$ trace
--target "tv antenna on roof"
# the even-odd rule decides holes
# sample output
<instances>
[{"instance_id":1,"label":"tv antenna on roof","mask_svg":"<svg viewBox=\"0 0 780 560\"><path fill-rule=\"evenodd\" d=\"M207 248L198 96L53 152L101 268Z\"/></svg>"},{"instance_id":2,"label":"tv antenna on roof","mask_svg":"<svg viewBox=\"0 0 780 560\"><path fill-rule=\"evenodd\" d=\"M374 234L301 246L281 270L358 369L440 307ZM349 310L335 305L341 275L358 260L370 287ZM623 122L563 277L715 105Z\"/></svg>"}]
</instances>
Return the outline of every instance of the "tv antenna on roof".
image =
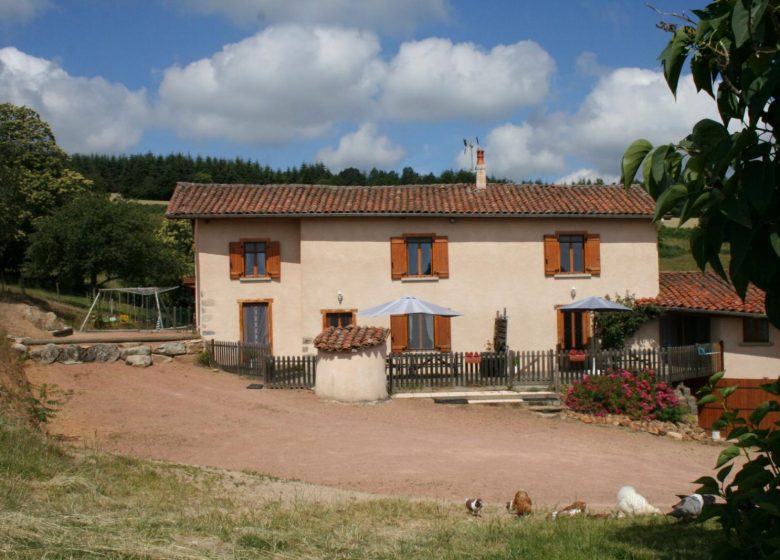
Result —
<instances>
[{"instance_id":1,"label":"tv antenna on roof","mask_svg":"<svg viewBox=\"0 0 780 560\"><path fill-rule=\"evenodd\" d=\"M463 139L464 147L464 155L467 151L470 153L471 165L472 170L476 169L475 168L474 163L473 149L475 144L479 150L479 141L478 137L475 137L475 143L470 140L465 138Z\"/></svg>"}]
</instances>

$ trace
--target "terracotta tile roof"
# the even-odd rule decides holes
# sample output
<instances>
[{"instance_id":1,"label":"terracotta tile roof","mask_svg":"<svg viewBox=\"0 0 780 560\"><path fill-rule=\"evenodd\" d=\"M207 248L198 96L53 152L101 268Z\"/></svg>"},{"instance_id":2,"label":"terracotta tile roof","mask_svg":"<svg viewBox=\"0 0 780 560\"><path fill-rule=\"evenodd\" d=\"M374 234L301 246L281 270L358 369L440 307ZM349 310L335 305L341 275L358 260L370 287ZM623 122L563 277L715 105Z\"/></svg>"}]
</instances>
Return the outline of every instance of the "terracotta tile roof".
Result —
<instances>
[{"instance_id":1,"label":"terracotta tile roof","mask_svg":"<svg viewBox=\"0 0 780 560\"><path fill-rule=\"evenodd\" d=\"M655 298L646 298L638 301L646 303L654 303L666 308L719 312L760 314L765 314L764 299L764 292L750 284L744 303L738 296L731 285L712 272L705 273L698 271L692 272L661 272L659 277L660 289L659 295Z\"/></svg>"},{"instance_id":2,"label":"terracotta tile roof","mask_svg":"<svg viewBox=\"0 0 780 560\"><path fill-rule=\"evenodd\" d=\"M347 215L419 215L474 216L594 215L649 217L654 213L654 201L641 187L633 186L627 191L621 186L579 186L491 184L482 192L469 184L350 187L315 185L233 185L178 183L167 208L167 217L172 218L235 216L288 216L303 215L320 216Z\"/></svg>"},{"instance_id":3,"label":"terracotta tile roof","mask_svg":"<svg viewBox=\"0 0 780 560\"><path fill-rule=\"evenodd\" d=\"M369 348L382 344L386 340L390 333L389 329L380 327L372 327L351 325L346 327L329 327L318 335L314 340L314 345L317 349L333 352L347 352Z\"/></svg>"}]
</instances>

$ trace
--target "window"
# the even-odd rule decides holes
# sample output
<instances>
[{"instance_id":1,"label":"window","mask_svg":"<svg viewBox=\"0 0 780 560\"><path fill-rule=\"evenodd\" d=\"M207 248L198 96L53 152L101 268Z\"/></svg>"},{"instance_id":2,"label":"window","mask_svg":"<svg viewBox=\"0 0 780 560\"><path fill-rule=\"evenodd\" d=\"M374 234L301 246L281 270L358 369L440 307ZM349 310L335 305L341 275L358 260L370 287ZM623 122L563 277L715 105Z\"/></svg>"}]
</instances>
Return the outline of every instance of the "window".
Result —
<instances>
[{"instance_id":1,"label":"window","mask_svg":"<svg viewBox=\"0 0 780 560\"><path fill-rule=\"evenodd\" d=\"M246 242L243 244L244 260L244 277L257 276L266 276L266 247L264 242Z\"/></svg>"},{"instance_id":2,"label":"window","mask_svg":"<svg viewBox=\"0 0 780 560\"><path fill-rule=\"evenodd\" d=\"M392 352L401 352L409 350L424 350L451 351L451 340L450 317L424 314L410 314L406 315L391 315L391 346Z\"/></svg>"},{"instance_id":3,"label":"window","mask_svg":"<svg viewBox=\"0 0 780 560\"><path fill-rule=\"evenodd\" d=\"M600 275L601 270L600 259L600 234L591 234L584 232L560 232L555 234L544 235L545 276L552 276L563 274L588 274L596 276Z\"/></svg>"},{"instance_id":4,"label":"window","mask_svg":"<svg viewBox=\"0 0 780 560\"><path fill-rule=\"evenodd\" d=\"M767 318L754 318L751 317L743 319L743 343L769 343L769 323Z\"/></svg>"},{"instance_id":5,"label":"window","mask_svg":"<svg viewBox=\"0 0 780 560\"><path fill-rule=\"evenodd\" d=\"M565 350L571 350L575 349L579 350L586 349L588 345L590 337L590 328L589 313L586 311L566 311L558 310L558 344L560 349Z\"/></svg>"},{"instance_id":6,"label":"window","mask_svg":"<svg viewBox=\"0 0 780 560\"><path fill-rule=\"evenodd\" d=\"M230 279L235 280L243 278L261 278L280 279L281 266L280 251L280 242L264 239L247 239L229 243Z\"/></svg>"},{"instance_id":7,"label":"window","mask_svg":"<svg viewBox=\"0 0 780 560\"><path fill-rule=\"evenodd\" d=\"M418 313L419 314L411 314L407 315L408 321L408 343L407 348L410 350L434 350L434 315Z\"/></svg>"},{"instance_id":8,"label":"window","mask_svg":"<svg viewBox=\"0 0 780 560\"><path fill-rule=\"evenodd\" d=\"M437 236L433 234L409 234L404 236L391 238L391 275L392 279L433 277L438 278L449 278L448 252L448 238L444 236Z\"/></svg>"},{"instance_id":9,"label":"window","mask_svg":"<svg viewBox=\"0 0 780 560\"><path fill-rule=\"evenodd\" d=\"M407 272L407 276L428 276L432 275L432 250L433 240L429 237L411 237L406 238L407 256L408 267Z\"/></svg>"},{"instance_id":10,"label":"window","mask_svg":"<svg viewBox=\"0 0 780 560\"><path fill-rule=\"evenodd\" d=\"M560 249L560 273L585 273L584 258L584 251L585 239L583 235L562 235L558 238Z\"/></svg>"},{"instance_id":11,"label":"window","mask_svg":"<svg viewBox=\"0 0 780 560\"><path fill-rule=\"evenodd\" d=\"M323 321L323 330L324 330L330 327L345 327L355 324L355 315L357 310L353 309L348 310L338 309L333 310L321 310Z\"/></svg>"}]
</instances>

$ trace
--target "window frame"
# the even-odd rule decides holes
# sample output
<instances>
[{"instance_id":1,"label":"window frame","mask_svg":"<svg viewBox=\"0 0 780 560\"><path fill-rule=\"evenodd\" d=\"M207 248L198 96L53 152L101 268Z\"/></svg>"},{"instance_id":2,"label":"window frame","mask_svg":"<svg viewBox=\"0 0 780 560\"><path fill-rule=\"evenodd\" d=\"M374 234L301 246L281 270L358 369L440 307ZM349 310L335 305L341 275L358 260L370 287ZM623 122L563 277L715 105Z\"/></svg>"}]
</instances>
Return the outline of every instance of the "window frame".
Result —
<instances>
[{"instance_id":1,"label":"window frame","mask_svg":"<svg viewBox=\"0 0 780 560\"><path fill-rule=\"evenodd\" d=\"M281 243L270 238L265 238L253 237L251 238L241 238L236 241L230 241L228 245L228 257L231 280L246 281L250 282L255 281L264 281L281 280ZM264 274L249 275L245 274L246 270L246 243L263 243L265 252L264 269ZM257 271L256 267L252 270Z\"/></svg>"},{"instance_id":2,"label":"window frame","mask_svg":"<svg viewBox=\"0 0 780 560\"><path fill-rule=\"evenodd\" d=\"M542 249L544 258L544 274L548 277L584 277L601 276L601 233L594 233L583 230L563 230L543 235ZM582 271L562 271L562 262L563 256L561 248L561 237L582 237ZM569 266L574 267L575 258L570 244L569 253Z\"/></svg>"},{"instance_id":3,"label":"window frame","mask_svg":"<svg viewBox=\"0 0 780 560\"><path fill-rule=\"evenodd\" d=\"M244 318L244 304L267 304L267 311L268 345L271 352L273 352L273 298L265 298L263 299L241 299L237 301L238 306L240 341L243 343L245 339Z\"/></svg>"},{"instance_id":4,"label":"window frame","mask_svg":"<svg viewBox=\"0 0 780 560\"><path fill-rule=\"evenodd\" d=\"M407 257L407 264L405 277L410 278L427 278L435 276L434 271L434 264L433 251L435 240L435 235L431 234L419 235L408 234L404 236L404 241ZM417 243L416 258L416 266L418 273L414 274L410 273L411 268L411 262L409 258L410 250L410 243ZM429 268L430 272L426 274L419 273L423 268L423 258L424 253L423 246L424 243L429 245Z\"/></svg>"},{"instance_id":5,"label":"window frame","mask_svg":"<svg viewBox=\"0 0 780 560\"><path fill-rule=\"evenodd\" d=\"M449 278L449 236L427 232L421 233L415 232L402 234L390 238L390 249L391 279L404 281L427 280L436 281ZM410 244L412 242L430 242L430 272L426 274L410 274L409 258ZM419 243L417 251L417 271L421 270L423 263L423 243Z\"/></svg>"},{"instance_id":6,"label":"window frame","mask_svg":"<svg viewBox=\"0 0 780 560\"><path fill-rule=\"evenodd\" d=\"M267 269L269 239L239 239L242 246L243 270L244 272L242 276L244 278L264 278L269 276ZM246 274L247 252L247 244L262 244L263 248L262 253L264 257L263 268L263 274L256 273L258 272L257 262L255 261L254 274ZM260 253L255 251L253 254L256 256Z\"/></svg>"},{"instance_id":7,"label":"window frame","mask_svg":"<svg viewBox=\"0 0 780 560\"><path fill-rule=\"evenodd\" d=\"M769 322L767 317L743 317L742 326L742 344L769 344L770 340L769 335Z\"/></svg>"},{"instance_id":8,"label":"window frame","mask_svg":"<svg viewBox=\"0 0 780 560\"><path fill-rule=\"evenodd\" d=\"M436 321L434 315L422 313L406 313L407 327L407 334L406 347L407 351L416 352L431 352L436 351ZM430 343L430 347L420 347L412 348L410 344L412 339L412 325L422 329L419 338L421 342L425 339L425 331L427 327L427 320L430 320L431 334Z\"/></svg>"},{"instance_id":9,"label":"window frame","mask_svg":"<svg viewBox=\"0 0 780 560\"><path fill-rule=\"evenodd\" d=\"M356 325L356 319L357 309L321 309L322 323L323 330L329 329L328 315L338 314L342 315L351 314L350 325Z\"/></svg>"},{"instance_id":10,"label":"window frame","mask_svg":"<svg viewBox=\"0 0 780 560\"><path fill-rule=\"evenodd\" d=\"M587 269L585 259L585 246L587 242L587 233L556 233L558 242L560 259L560 270L559 274L585 274ZM581 270L575 270L576 257L574 248L575 242L573 240L579 238L581 249ZM569 270L564 271L563 262L564 264L564 252L562 247L564 243L568 243L569 247L567 253L567 258ZM566 238L565 242L562 238Z\"/></svg>"}]
</instances>

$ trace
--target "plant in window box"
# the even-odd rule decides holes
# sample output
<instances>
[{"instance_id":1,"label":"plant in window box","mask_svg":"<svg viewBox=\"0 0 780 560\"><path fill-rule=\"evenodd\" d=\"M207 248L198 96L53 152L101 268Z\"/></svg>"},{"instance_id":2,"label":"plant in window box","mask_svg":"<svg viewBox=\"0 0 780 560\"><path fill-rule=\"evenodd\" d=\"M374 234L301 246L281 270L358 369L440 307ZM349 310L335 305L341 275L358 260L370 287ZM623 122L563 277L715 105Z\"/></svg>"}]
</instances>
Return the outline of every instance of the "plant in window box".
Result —
<instances>
[{"instance_id":1,"label":"plant in window box","mask_svg":"<svg viewBox=\"0 0 780 560\"><path fill-rule=\"evenodd\" d=\"M586 359L586 352L583 350L578 350L574 349L569 351L569 362L584 362Z\"/></svg>"},{"instance_id":2,"label":"plant in window box","mask_svg":"<svg viewBox=\"0 0 780 560\"><path fill-rule=\"evenodd\" d=\"M479 364L481 361L481 354L477 352L465 352L465 363L472 364Z\"/></svg>"}]
</instances>

